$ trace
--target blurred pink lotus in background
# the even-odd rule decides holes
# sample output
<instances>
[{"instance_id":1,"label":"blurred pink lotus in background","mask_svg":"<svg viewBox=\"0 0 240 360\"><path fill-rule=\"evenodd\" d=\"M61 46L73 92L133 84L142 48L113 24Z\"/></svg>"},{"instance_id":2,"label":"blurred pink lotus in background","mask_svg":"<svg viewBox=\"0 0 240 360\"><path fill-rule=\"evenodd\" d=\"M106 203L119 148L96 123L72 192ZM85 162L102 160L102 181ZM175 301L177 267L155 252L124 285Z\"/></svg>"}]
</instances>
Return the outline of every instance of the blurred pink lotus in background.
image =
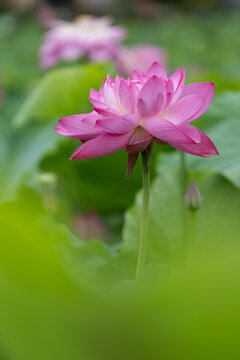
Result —
<instances>
[{"instance_id":1,"label":"blurred pink lotus in background","mask_svg":"<svg viewBox=\"0 0 240 360\"><path fill-rule=\"evenodd\" d=\"M159 63L166 69L167 67L167 51L160 47L148 44L141 44L136 46L130 47L123 46L119 48L118 55L116 60L117 70L120 73L125 76L131 76L133 70L143 71L147 71L150 65L155 61Z\"/></svg>"},{"instance_id":2,"label":"blurred pink lotus in background","mask_svg":"<svg viewBox=\"0 0 240 360\"><path fill-rule=\"evenodd\" d=\"M55 127L56 131L62 135L82 140L83 144L72 155L71 159L88 159L107 155L113 153L123 147L123 150L129 152L129 161L128 176L137 160L138 153L148 149L155 142L162 144L167 143L184 152L199 156L208 157L219 154L216 147L206 134L189 123L200 117L208 109L214 94L214 84L210 82L202 82L185 85L185 73L184 68L176 70L169 79L164 69L161 65L156 62L150 66L146 73L134 70L132 77L126 80L118 76L114 79L107 77L98 92L92 88L89 99L93 105L93 112L86 114L68 116L59 120L60 125Z\"/></svg>"},{"instance_id":3,"label":"blurred pink lotus in background","mask_svg":"<svg viewBox=\"0 0 240 360\"><path fill-rule=\"evenodd\" d=\"M46 2L40 2L40 4L38 5L36 14L37 20L40 26L47 29L51 28L57 25L58 25L59 21L57 18L56 10L55 9L50 3Z\"/></svg>"},{"instance_id":4,"label":"blurred pink lotus in background","mask_svg":"<svg viewBox=\"0 0 240 360\"><path fill-rule=\"evenodd\" d=\"M111 25L111 19L107 17L96 18L91 16L80 16L73 22L58 21L46 34L44 43L41 48L39 53L41 66L44 68L50 68L60 61L64 61L71 62L85 56L92 61L104 61L112 59L116 57L117 49L119 45L119 42L125 38L126 34L125 30L121 27Z\"/></svg>"},{"instance_id":5,"label":"blurred pink lotus in background","mask_svg":"<svg viewBox=\"0 0 240 360\"><path fill-rule=\"evenodd\" d=\"M109 234L108 230L106 226L100 216L95 212L86 212L88 213L75 215L72 220L72 228L74 232L81 240L86 241L97 239L104 241L106 240Z\"/></svg>"}]
</instances>

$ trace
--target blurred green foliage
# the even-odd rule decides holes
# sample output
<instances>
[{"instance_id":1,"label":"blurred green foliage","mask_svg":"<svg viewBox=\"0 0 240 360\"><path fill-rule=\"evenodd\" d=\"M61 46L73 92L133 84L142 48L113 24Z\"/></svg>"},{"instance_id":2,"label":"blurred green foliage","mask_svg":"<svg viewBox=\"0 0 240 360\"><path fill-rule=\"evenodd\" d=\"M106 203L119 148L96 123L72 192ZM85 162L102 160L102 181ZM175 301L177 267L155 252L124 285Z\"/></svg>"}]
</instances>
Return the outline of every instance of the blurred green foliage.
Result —
<instances>
[{"instance_id":1,"label":"blurred green foliage","mask_svg":"<svg viewBox=\"0 0 240 360\"><path fill-rule=\"evenodd\" d=\"M90 87L98 88L108 72L115 73L111 64L65 65L43 75L38 64L37 53L42 37L42 31L33 19L19 18L9 14L0 17L0 83L5 92L5 99L0 110L0 232L0 360L81 359L91 360L134 359L198 360L207 359L239 359L239 280L240 146L240 109L240 71L239 12L173 14L159 21L145 22L134 19L124 21L129 32L128 45L143 42L164 46L169 52L169 70L185 65L187 72L187 82L208 80L215 82L217 94L209 110L196 124L212 138L221 153L219 157L205 159L186 155L188 182L194 177L200 188L204 204L196 216L195 244L189 267L188 246L193 234L190 213L184 208L179 156L173 149L155 145L151 163L151 192L148 254L141 291L136 295L133 290L136 264L141 204L141 177L138 163L129 180L125 179L127 153L120 152L104 158L82 161L69 161L70 154L79 146L79 141L64 138L53 131L59 117L91 110L88 100ZM110 233L105 242L95 239L85 243L72 226L72 216L90 209L99 214ZM123 245L119 243L123 221ZM41 174L47 175L44 183Z\"/></svg>"},{"instance_id":2,"label":"blurred green foliage","mask_svg":"<svg viewBox=\"0 0 240 360\"><path fill-rule=\"evenodd\" d=\"M35 21L15 16L14 14L9 13L0 16L0 46L1 58L0 56L1 77L3 81L3 85L12 92L17 91L22 92L25 90L31 90L32 86L34 86L42 73L38 64L38 51L41 44L41 29L37 26Z\"/></svg>"}]
</instances>

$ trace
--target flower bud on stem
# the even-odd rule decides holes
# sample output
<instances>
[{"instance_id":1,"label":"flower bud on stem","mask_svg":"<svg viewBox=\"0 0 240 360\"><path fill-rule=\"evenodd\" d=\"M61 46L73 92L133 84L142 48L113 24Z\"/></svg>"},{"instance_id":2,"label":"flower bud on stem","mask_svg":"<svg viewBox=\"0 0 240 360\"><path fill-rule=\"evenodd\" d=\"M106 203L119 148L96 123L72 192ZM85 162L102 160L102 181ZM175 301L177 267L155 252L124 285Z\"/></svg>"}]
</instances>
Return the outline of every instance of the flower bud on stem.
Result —
<instances>
[{"instance_id":1,"label":"flower bud on stem","mask_svg":"<svg viewBox=\"0 0 240 360\"><path fill-rule=\"evenodd\" d=\"M198 210L201 206L202 205L202 201L200 193L198 188L194 179L193 178L191 182L185 197L185 204L188 209L192 212L194 212Z\"/></svg>"}]
</instances>

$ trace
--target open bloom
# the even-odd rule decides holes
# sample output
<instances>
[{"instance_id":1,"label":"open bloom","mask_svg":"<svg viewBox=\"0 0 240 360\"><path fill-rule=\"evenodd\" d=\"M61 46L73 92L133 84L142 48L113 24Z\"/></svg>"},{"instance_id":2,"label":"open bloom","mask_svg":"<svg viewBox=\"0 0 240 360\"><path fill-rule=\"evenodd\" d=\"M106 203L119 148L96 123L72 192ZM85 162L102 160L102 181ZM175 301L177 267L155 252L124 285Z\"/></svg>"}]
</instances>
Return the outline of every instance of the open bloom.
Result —
<instances>
[{"instance_id":1,"label":"open bloom","mask_svg":"<svg viewBox=\"0 0 240 360\"><path fill-rule=\"evenodd\" d=\"M50 30L46 33L44 43L40 50L40 61L43 68L50 68L60 61L65 61L72 62L84 56L88 57L91 61L104 61L114 58L117 51L118 44L125 36L125 30L120 27L111 25L111 21L108 17L96 18L89 16L82 16L77 18L75 22L56 21Z\"/></svg>"},{"instance_id":2,"label":"open bloom","mask_svg":"<svg viewBox=\"0 0 240 360\"><path fill-rule=\"evenodd\" d=\"M123 46L119 48L116 59L116 64L118 72L124 75L129 76L131 75L133 70L146 71L149 67L155 61L159 63L166 69L167 63L167 54L166 50L157 46L152 45L148 44L141 44L131 47Z\"/></svg>"},{"instance_id":3,"label":"open bloom","mask_svg":"<svg viewBox=\"0 0 240 360\"><path fill-rule=\"evenodd\" d=\"M217 149L207 135L189 123L201 116L208 108L214 95L214 83L206 82L196 83L185 85L185 70L177 69L169 79L165 71L156 61L150 67L146 73L133 71L132 79L123 79L118 76L114 79L107 77L98 92L92 88L90 95L90 100L93 105L93 112L86 114L68 116L59 120L60 124L54 129L62 135L82 140L83 144L74 152L71 159L86 159L108 155L122 148L129 153L129 173L133 167L139 153L149 148L153 142L164 144L169 144L183 152L199 156L208 157L219 154Z\"/></svg>"}]
</instances>

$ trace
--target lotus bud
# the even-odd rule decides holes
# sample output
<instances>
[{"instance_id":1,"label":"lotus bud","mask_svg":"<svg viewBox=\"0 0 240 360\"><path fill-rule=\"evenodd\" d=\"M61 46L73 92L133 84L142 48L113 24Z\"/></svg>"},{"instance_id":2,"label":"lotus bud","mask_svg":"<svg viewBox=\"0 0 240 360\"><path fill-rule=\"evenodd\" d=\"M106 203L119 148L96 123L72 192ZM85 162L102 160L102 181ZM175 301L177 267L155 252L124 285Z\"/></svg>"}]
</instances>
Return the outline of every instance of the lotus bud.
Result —
<instances>
[{"instance_id":1,"label":"lotus bud","mask_svg":"<svg viewBox=\"0 0 240 360\"><path fill-rule=\"evenodd\" d=\"M187 192L185 195L185 204L187 208L191 211L196 211L201 207L202 203L201 195L194 179L192 179L192 180L189 187Z\"/></svg>"}]
</instances>

